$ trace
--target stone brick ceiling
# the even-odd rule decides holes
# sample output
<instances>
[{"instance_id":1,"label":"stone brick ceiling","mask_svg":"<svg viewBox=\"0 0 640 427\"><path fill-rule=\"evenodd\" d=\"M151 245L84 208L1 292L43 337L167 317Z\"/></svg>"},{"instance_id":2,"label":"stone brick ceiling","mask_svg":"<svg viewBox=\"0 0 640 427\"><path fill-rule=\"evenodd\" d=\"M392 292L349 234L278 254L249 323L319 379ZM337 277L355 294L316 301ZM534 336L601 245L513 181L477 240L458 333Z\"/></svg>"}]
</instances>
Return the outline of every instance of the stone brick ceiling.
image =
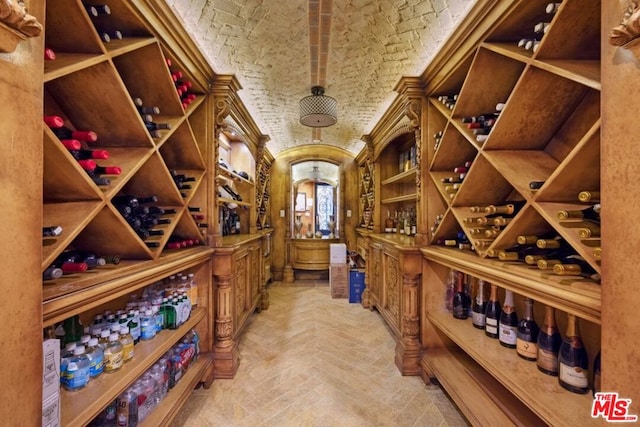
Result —
<instances>
[{"instance_id":1,"label":"stone brick ceiling","mask_svg":"<svg viewBox=\"0 0 640 427\"><path fill-rule=\"evenodd\" d=\"M167 0L217 72L236 75L243 88L239 94L262 132L269 135L268 149L275 156L285 149L306 144L324 143L339 146L357 155L364 145L360 138L371 131L395 96L393 88L402 76L415 76L420 74L459 21L463 18L475 0ZM311 87L317 84L325 86L325 94L338 100L338 123L331 127L314 130L299 124L299 100L311 93Z\"/></svg>"}]
</instances>

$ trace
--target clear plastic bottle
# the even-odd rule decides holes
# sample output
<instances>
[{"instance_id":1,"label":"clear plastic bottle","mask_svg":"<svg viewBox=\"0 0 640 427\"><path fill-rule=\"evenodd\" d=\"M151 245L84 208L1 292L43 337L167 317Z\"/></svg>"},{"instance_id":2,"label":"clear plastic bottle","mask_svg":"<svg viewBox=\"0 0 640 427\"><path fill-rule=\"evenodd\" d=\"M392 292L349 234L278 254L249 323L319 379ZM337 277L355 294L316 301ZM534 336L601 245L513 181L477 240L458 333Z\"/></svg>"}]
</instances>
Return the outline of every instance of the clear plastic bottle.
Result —
<instances>
[{"instance_id":1,"label":"clear plastic bottle","mask_svg":"<svg viewBox=\"0 0 640 427\"><path fill-rule=\"evenodd\" d=\"M127 326L121 326L120 329L119 339L122 346L123 356L123 361L124 363L128 362L133 359L134 355L134 341Z\"/></svg>"},{"instance_id":2,"label":"clear plastic bottle","mask_svg":"<svg viewBox=\"0 0 640 427\"><path fill-rule=\"evenodd\" d=\"M189 296L190 302L192 307L197 306L198 302L199 295L198 292L198 286L194 273L190 273L188 274L189 282Z\"/></svg>"},{"instance_id":3,"label":"clear plastic bottle","mask_svg":"<svg viewBox=\"0 0 640 427\"><path fill-rule=\"evenodd\" d=\"M100 334L99 343L103 348L104 349L105 349L109 342L109 338L111 334L110 329L102 329Z\"/></svg>"},{"instance_id":4,"label":"clear plastic bottle","mask_svg":"<svg viewBox=\"0 0 640 427\"><path fill-rule=\"evenodd\" d=\"M132 386L120 395L117 400L117 427L136 427L138 424L138 395L136 392L134 387Z\"/></svg>"},{"instance_id":5,"label":"clear plastic bottle","mask_svg":"<svg viewBox=\"0 0 640 427\"><path fill-rule=\"evenodd\" d=\"M85 353L85 346L79 345L73 351L73 355L69 360L64 373L65 380L62 387L69 391L74 391L85 387L89 381L90 375L90 359Z\"/></svg>"},{"instance_id":6,"label":"clear plastic bottle","mask_svg":"<svg viewBox=\"0 0 640 427\"><path fill-rule=\"evenodd\" d=\"M104 372L110 373L118 371L122 367L123 363L123 348L119 340L119 335L116 333L109 335L109 341L105 348L104 353Z\"/></svg>"},{"instance_id":7,"label":"clear plastic bottle","mask_svg":"<svg viewBox=\"0 0 640 427\"><path fill-rule=\"evenodd\" d=\"M153 304L152 307L154 318L156 334L162 331L162 326L164 323L164 311L160 309L161 307L162 300L161 299L159 304Z\"/></svg>"},{"instance_id":8,"label":"clear plastic bottle","mask_svg":"<svg viewBox=\"0 0 640 427\"><path fill-rule=\"evenodd\" d=\"M66 379L65 372L70 360L73 356L73 352L77 345L74 341L73 343L68 343L65 347L61 352L60 373L60 377L61 385L65 385Z\"/></svg>"},{"instance_id":9,"label":"clear plastic bottle","mask_svg":"<svg viewBox=\"0 0 640 427\"><path fill-rule=\"evenodd\" d=\"M154 382L154 391L153 396L156 406L164 397L163 392L164 374L160 365L156 364L150 369L150 375Z\"/></svg>"},{"instance_id":10,"label":"clear plastic bottle","mask_svg":"<svg viewBox=\"0 0 640 427\"><path fill-rule=\"evenodd\" d=\"M111 326L117 323L117 319L115 315L113 314L108 314L106 317L106 322L109 327L110 329L111 327Z\"/></svg>"},{"instance_id":11,"label":"clear plastic bottle","mask_svg":"<svg viewBox=\"0 0 640 427\"><path fill-rule=\"evenodd\" d=\"M136 320L135 315L135 311L131 309L128 313L127 320L128 320L127 325L129 328L130 333L134 341L134 345L138 343L140 339L140 335L141 333L139 324Z\"/></svg>"},{"instance_id":12,"label":"clear plastic bottle","mask_svg":"<svg viewBox=\"0 0 640 427\"><path fill-rule=\"evenodd\" d=\"M99 376L104 370L104 351L103 347L99 345L97 338L90 338L86 352L86 353L90 360L90 377L95 378Z\"/></svg>"},{"instance_id":13,"label":"clear plastic bottle","mask_svg":"<svg viewBox=\"0 0 640 427\"><path fill-rule=\"evenodd\" d=\"M148 414L155 408L156 404L153 398L153 393L155 389L155 383L149 374L145 373L136 383L136 390L138 393L138 400L139 406L138 410L139 416L139 420L142 421L147 418Z\"/></svg>"},{"instance_id":14,"label":"clear plastic bottle","mask_svg":"<svg viewBox=\"0 0 640 427\"><path fill-rule=\"evenodd\" d=\"M156 333L155 328L155 321L152 310L148 308L141 317L140 323L141 327L141 340L150 340L154 338Z\"/></svg>"},{"instance_id":15,"label":"clear plastic bottle","mask_svg":"<svg viewBox=\"0 0 640 427\"><path fill-rule=\"evenodd\" d=\"M164 398L168 392L169 384L168 385L169 378L168 363L166 358L164 356L158 360L157 365L159 369L162 374L161 397Z\"/></svg>"},{"instance_id":16,"label":"clear plastic bottle","mask_svg":"<svg viewBox=\"0 0 640 427\"><path fill-rule=\"evenodd\" d=\"M102 329L104 324L104 320L103 315L99 314L95 315L95 316L91 326L91 334L95 336L97 334L99 334Z\"/></svg>"},{"instance_id":17,"label":"clear plastic bottle","mask_svg":"<svg viewBox=\"0 0 640 427\"><path fill-rule=\"evenodd\" d=\"M88 343L92 336L84 334L86 335L82 335L80 339L80 344L85 346L85 349L88 344Z\"/></svg>"}]
</instances>

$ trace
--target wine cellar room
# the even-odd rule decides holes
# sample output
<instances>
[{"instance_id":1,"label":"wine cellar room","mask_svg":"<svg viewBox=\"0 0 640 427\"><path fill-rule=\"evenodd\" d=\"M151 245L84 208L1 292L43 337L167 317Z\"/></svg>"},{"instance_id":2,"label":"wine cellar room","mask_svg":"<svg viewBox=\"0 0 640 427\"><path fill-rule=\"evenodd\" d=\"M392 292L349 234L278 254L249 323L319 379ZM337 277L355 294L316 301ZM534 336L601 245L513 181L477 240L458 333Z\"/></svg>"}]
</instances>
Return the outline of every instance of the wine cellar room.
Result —
<instances>
[{"instance_id":1,"label":"wine cellar room","mask_svg":"<svg viewBox=\"0 0 640 427\"><path fill-rule=\"evenodd\" d=\"M635 263L640 227L635 219L640 203L636 134L640 133L640 5L631 0L422 0L415 2L302 0L290 3L153 0L5 0L0 6L1 206L3 312L0 415L7 426L179 425L194 396L235 380L247 350L246 331L282 302L280 289L321 285L327 298L377 317L394 348L392 362L398 377L419 377L421 386L440 391L466 425L602 425L608 422L639 422L640 384L631 364L640 354L640 328L635 315L640 299L640 273ZM393 29L387 40L367 33L366 27ZM255 31L243 39L221 31L243 28ZM416 57L418 69L406 71L407 52ZM274 47L271 59L252 45ZM280 40L278 36L295 33L304 40ZM233 72L222 71L231 63L245 64ZM388 68L373 69L381 57ZM364 369L376 376L376 365Z\"/></svg>"}]
</instances>

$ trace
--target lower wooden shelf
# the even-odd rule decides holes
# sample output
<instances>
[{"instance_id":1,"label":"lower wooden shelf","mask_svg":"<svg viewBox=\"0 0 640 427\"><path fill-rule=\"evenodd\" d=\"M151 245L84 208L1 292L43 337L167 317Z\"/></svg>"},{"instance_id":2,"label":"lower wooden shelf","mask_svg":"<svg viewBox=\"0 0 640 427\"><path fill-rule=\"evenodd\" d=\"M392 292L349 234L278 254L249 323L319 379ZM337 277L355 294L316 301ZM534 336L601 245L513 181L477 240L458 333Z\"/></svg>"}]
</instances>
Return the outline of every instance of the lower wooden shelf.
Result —
<instances>
[{"instance_id":1,"label":"lower wooden shelf","mask_svg":"<svg viewBox=\"0 0 640 427\"><path fill-rule=\"evenodd\" d=\"M152 411L140 426L156 427L169 425L197 384L201 381L203 376L207 371L213 362L213 355L210 353L200 354L197 361L191 364L188 370L175 387L169 391L166 397L161 401L159 406Z\"/></svg>"},{"instance_id":2,"label":"lower wooden shelf","mask_svg":"<svg viewBox=\"0 0 640 427\"><path fill-rule=\"evenodd\" d=\"M84 389L72 392L61 389L61 425L66 426L86 425L114 400L120 394L125 390L188 332L206 317L207 311L206 307L198 307L192 313L188 321L175 331L164 330L150 341L142 341L135 346L134 358L122 367L118 372L110 373L104 373L99 377L91 381ZM161 407L166 405L163 400ZM181 382L190 382L183 379ZM155 410L161 410L160 406Z\"/></svg>"},{"instance_id":3,"label":"lower wooden shelf","mask_svg":"<svg viewBox=\"0 0 640 427\"><path fill-rule=\"evenodd\" d=\"M470 357L478 368L474 372L484 378L491 376L496 380L510 393L523 403L545 423L556 426L585 425L596 425L596 421L591 417L592 393L582 395L571 393L560 386L556 377L546 375L538 371L535 363L519 358L516 351L501 346L497 340L486 337L482 331L473 327L469 318L465 321L452 318L449 312L429 313L428 318L434 327L456 344L465 353L459 354L450 353L445 357L435 351L435 366L443 362L437 360L442 358L457 359L455 363L462 364L465 357ZM446 379L452 369L434 369L437 376L439 372L446 377L443 383L448 393L460 394L468 397L465 401L476 398L476 394L467 396L470 381L465 381L458 378L451 378L449 386ZM496 398L502 401L504 395L496 395ZM431 358L432 354L428 351L427 358ZM474 373L469 372L468 376L473 377Z\"/></svg>"}]
</instances>

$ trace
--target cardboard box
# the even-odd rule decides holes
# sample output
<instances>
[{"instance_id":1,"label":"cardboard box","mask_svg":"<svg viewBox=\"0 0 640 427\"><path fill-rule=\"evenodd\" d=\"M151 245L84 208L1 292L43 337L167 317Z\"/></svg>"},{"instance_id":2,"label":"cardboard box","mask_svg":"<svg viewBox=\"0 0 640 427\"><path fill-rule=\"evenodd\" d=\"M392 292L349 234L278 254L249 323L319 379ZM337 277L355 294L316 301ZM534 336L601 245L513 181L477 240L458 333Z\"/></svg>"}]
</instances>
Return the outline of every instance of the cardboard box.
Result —
<instances>
[{"instance_id":1,"label":"cardboard box","mask_svg":"<svg viewBox=\"0 0 640 427\"><path fill-rule=\"evenodd\" d=\"M347 249L345 243L331 243L330 246L330 264L347 264Z\"/></svg>"},{"instance_id":2,"label":"cardboard box","mask_svg":"<svg viewBox=\"0 0 640 427\"><path fill-rule=\"evenodd\" d=\"M343 264L341 265L331 265L329 274L331 294L332 298L348 298L349 288L348 281L349 283L349 268L347 264Z\"/></svg>"},{"instance_id":3,"label":"cardboard box","mask_svg":"<svg viewBox=\"0 0 640 427\"><path fill-rule=\"evenodd\" d=\"M59 393L60 383L60 339L46 339L43 343L43 404L51 396Z\"/></svg>"},{"instance_id":4,"label":"cardboard box","mask_svg":"<svg viewBox=\"0 0 640 427\"><path fill-rule=\"evenodd\" d=\"M351 269L349 275L349 303L361 303L361 295L364 290L365 286L365 269Z\"/></svg>"},{"instance_id":5,"label":"cardboard box","mask_svg":"<svg viewBox=\"0 0 640 427\"><path fill-rule=\"evenodd\" d=\"M42 414L42 427L60 427L61 423L60 416L60 396L58 391L54 395L50 396L45 400L43 401Z\"/></svg>"}]
</instances>

